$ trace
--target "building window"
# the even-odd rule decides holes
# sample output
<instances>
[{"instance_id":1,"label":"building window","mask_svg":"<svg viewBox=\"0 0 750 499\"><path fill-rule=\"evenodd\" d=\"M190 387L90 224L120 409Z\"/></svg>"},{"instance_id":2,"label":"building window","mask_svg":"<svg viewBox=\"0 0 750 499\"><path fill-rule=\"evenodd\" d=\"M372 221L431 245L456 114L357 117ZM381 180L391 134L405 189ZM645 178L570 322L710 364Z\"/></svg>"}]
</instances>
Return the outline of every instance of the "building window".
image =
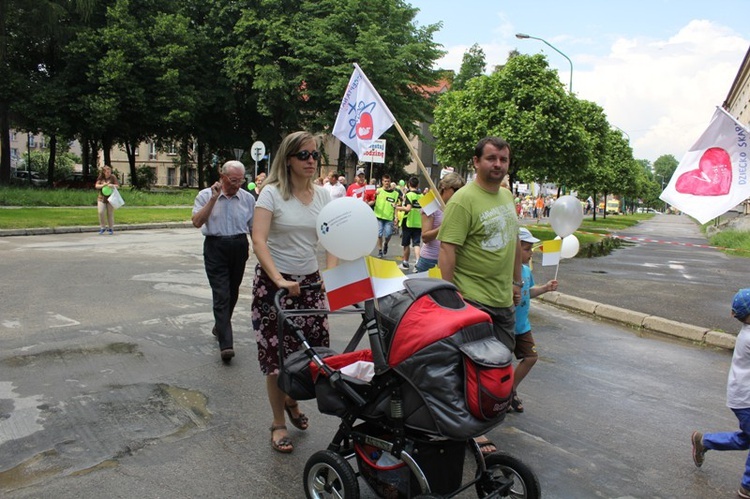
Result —
<instances>
[{"instance_id":1,"label":"building window","mask_svg":"<svg viewBox=\"0 0 750 499\"><path fill-rule=\"evenodd\" d=\"M149 143L149 160L153 160L157 159L157 148L156 143L152 142L153 143Z\"/></svg>"},{"instance_id":2,"label":"building window","mask_svg":"<svg viewBox=\"0 0 750 499\"><path fill-rule=\"evenodd\" d=\"M35 139L35 136L33 135L27 135L28 145L30 147L34 148L36 143Z\"/></svg>"},{"instance_id":3,"label":"building window","mask_svg":"<svg viewBox=\"0 0 750 499\"><path fill-rule=\"evenodd\" d=\"M167 173L167 185L177 185L176 178L176 168L168 168Z\"/></svg>"},{"instance_id":4,"label":"building window","mask_svg":"<svg viewBox=\"0 0 750 499\"><path fill-rule=\"evenodd\" d=\"M12 141L16 141L17 139L17 132L13 131L11 131L10 136L10 140Z\"/></svg>"},{"instance_id":5,"label":"building window","mask_svg":"<svg viewBox=\"0 0 750 499\"><path fill-rule=\"evenodd\" d=\"M167 154L171 156L173 156L177 155L177 150L176 146L174 142L171 142L167 149Z\"/></svg>"},{"instance_id":6,"label":"building window","mask_svg":"<svg viewBox=\"0 0 750 499\"><path fill-rule=\"evenodd\" d=\"M41 135L39 141L39 146L41 149L45 149L47 147L46 138L44 135Z\"/></svg>"}]
</instances>

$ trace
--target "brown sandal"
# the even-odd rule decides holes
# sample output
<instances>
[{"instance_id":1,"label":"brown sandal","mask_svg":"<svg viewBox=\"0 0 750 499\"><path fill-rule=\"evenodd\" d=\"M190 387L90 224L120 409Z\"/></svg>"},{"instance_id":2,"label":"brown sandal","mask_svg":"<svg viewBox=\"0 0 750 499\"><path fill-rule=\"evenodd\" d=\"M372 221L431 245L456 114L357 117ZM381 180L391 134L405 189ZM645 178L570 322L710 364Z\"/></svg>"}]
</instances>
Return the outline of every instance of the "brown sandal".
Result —
<instances>
[{"instance_id":1,"label":"brown sandal","mask_svg":"<svg viewBox=\"0 0 750 499\"><path fill-rule=\"evenodd\" d=\"M518 413L522 413L524 412L524 408L523 403L519 397L517 395L515 391L513 391L512 394L511 402L511 406L512 410Z\"/></svg>"},{"instance_id":2,"label":"brown sandal","mask_svg":"<svg viewBox=\"0 0 750 499\"><path fill-rule=\"evenodd\" d=\"M291 453L294 449L292 440L288 436L281 437L280 439L276 440L273 439L273 432L279 430L285 430L287 429L286 425L273 425L270 427L271 435L271 440L272 448L278 452L283 453Z\"/></svg>"},{"instance_id":3,"label":"brown sandal","mask_svg":"<svg viewBox=\"0 0 750 499\"><path fill-rule=\"evenodd\" d=\"M309 419L305 414L300 411L296 419L292 414L292 409L299 407L296 401L295 403L291 404L285 404L285 409L289 418L291 423L297 428L304 431L309 428Z\"/></svg>"},{"instance_id":4,"label":"brown sandal","mask_svg":"<svg viewBox=\"0 0 750 499\"><path fill-rule=\"evenodd\" d=\"M497 451L495 444L489 439L486 439L480 442L476 440L476 443L480 450L483 456L487 456Z\"/></svg>"}]
</instances>

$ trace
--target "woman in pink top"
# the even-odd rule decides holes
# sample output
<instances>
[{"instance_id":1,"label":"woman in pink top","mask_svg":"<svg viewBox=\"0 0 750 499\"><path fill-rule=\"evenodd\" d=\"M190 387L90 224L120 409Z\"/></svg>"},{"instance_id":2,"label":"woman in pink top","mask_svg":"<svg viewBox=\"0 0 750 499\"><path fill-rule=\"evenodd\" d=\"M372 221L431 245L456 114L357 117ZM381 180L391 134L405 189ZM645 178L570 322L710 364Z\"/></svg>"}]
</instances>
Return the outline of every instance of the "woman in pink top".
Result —
<instances>
[{"instance_id":1,"label":"woman in pink top","mask_svg":"<svg viewBox=\"0 0 750 499\"><path fill-rule=\"evenodd\" d=\"M415 272L424 272L436 266L438 262L439 251L440 247L440 241L436 239L443 216L443 211L439 209L429 216L422 213L422 224L421 237L423 242L418 260L415 266ZM446 204L456 191L466 184L460 175L454 172L451 172L441 179L437 187L440 195Z\"/></svg>"}]
</instances>

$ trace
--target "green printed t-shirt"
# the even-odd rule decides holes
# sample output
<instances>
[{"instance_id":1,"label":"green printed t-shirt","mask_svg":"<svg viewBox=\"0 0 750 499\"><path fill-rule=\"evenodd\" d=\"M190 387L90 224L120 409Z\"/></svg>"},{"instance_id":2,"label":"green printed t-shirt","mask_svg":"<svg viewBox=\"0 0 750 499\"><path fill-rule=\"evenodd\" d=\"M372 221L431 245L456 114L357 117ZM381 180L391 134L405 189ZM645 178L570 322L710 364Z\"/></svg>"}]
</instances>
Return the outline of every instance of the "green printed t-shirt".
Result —
<instances>
[{"instance_id":1,"label":"green printed t-shirt","mask_svg":"<svg viewBox=\"0 0 750 499\"><path fill-rule=\"evenodd\" d=\"M421 228L421 208L420 201L422 194L416 191L410 191L405 194L406 201L406 205L411 205L411 210L406 215L406 227L411 228Z\"/></svg>"},{"instance_id":2,"label":"green printed t-shirt","mask_svg":"<svg viewBox=\"0 0 750 499\"><path fill-rule=\"evenodd\" d=\"M503 187L496 193L487 192L473 181L453 195L446 207L437 239L456 246L456 258L453 282L465 298L489 306L501 308L513 306L512 289L513 273L518 236L518 224L511 192Z\"/></svg>"},{"instance_id":3,"label":"green printed t-shirt","mask_svg":"<svg viewBox=\"0 0 750 499\"><path fill-rule=\"evenodd\" d=\"M376 218L383 220L388 220L393 221L395 218L395 208L394 203L398 202L401 196L401 192L395 189L389 191L380 187L377 192L374 210Z\"/></svg>"}]
</instances>

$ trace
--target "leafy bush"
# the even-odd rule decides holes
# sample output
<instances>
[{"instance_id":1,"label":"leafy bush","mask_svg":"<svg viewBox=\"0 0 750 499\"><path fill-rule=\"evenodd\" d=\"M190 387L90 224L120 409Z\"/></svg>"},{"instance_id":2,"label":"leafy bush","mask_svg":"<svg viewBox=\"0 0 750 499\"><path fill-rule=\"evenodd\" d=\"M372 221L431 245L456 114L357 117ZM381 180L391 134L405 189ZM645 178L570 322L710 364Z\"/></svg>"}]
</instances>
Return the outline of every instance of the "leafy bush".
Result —
<instances>
[{"instance_id":1,"label":"leafy bush","mask_svg":"<svg viewBox=\"0 0 750 499\"><path fill-rule=\"evenodd\" d=\"M137 189L143 189L148 190L155 184L157 179L155 170L148 166L144 164L137 168L136 173L136 177L133 183L133 187Z\"/></svg>"}]
</instances>

